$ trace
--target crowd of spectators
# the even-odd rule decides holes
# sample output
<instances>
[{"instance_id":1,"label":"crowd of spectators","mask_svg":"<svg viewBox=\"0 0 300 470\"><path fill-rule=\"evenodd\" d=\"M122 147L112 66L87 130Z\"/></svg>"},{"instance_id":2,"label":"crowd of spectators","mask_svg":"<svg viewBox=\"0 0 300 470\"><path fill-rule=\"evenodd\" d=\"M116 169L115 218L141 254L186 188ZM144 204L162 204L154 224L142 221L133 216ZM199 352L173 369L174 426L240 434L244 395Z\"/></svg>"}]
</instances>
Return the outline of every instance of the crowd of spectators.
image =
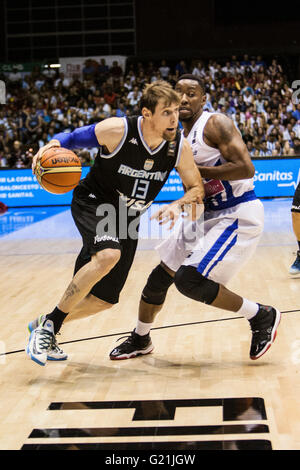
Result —
<instances>
[{"instance_id":1,"label":"crowd of spectators","mask_svg":"<svg viewBox=\"0 0 300 470\"><path fill-rule=\"evenodd\" d=\"M206 88L207 98L205 109L209 111L224 113L232 119L240 131L251 155L255 157L287 156L300 155L300 105L293 97L294 91L282 66L277 59L265 60L259 56L249 58L246 54L241 60L234 56L226 61L208 60L210 61L195 60L188 64L183 60L172 66L165 59L157 63L151 62L133 62L127 65L124 71L116 60L109 68L103 58L99 63L92 60L86 61L81 76L66 77L59 70L47 69L36 69L24 76L16 71L0 78L6 82L6 105L0 105L0 167L27 168L31 166L32 155L58 132L71 132L77 127L98 122L111 116L123 116L139 114L138 102L145 84L161 79L167 80L174 85L178 77L184 73L192 73L202 78ZM88 150L82 149L79 154L83 164L88 165L93 163L97 149Z\"/></svg>"}]
</instances>

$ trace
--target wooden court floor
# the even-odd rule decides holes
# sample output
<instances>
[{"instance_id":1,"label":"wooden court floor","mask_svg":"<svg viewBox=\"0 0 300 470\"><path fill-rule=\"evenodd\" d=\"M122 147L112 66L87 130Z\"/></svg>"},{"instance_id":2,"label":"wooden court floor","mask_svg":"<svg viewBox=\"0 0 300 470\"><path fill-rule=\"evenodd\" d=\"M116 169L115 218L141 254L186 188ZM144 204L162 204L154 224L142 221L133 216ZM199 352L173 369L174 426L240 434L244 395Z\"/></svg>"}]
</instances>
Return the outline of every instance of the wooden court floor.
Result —
<instances>
[{"instance_id":1,"label":"wooden court floor","mask_svg":"<svg viewBox=\"0 0 300 470\"><path fill-rule=\"evenodd\" d=\"M275 305L284 312L275 343L265 356L256 362L249 359L250 329L246 320L234 314L199 304L184 297L172 287L151 334L155 347L153 354L126 361L110 361L108 355L119 339L135 327L139 297L147 277L159 259L154 250L139 250L119 304L110 310L84 320L64 324L59 342L70 357L62 363L49 363L43 368L28 359L24 351L28 338L27 323L41 313L52 310L70 279L80 241L63 239L2 241L0 246L1 301L0 330L0 381L0 450L38 449L149 449L245 449L300 450L300 278L291 278L287 273L296 251L292 234L265 233L253 259L228 286L245 297L263 303Z\"/></svg>"}]
</instances>

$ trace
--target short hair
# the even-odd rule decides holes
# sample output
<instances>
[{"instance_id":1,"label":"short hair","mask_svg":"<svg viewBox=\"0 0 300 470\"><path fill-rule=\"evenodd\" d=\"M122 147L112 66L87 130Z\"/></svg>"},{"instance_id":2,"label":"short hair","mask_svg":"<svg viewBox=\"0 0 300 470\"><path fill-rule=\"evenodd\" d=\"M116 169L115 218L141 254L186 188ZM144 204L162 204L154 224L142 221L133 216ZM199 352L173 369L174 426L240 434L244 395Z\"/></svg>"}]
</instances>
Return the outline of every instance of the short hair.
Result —
<instances>
[{"instance_id":1,"label":"short hair","mask_svg":"<svg viewBox=\"0 0 300 470\"><path fill-rule=\"evenodd\" d=\"M192 80L198 82L199 85L204 95L206 93L206 89L204 83L198 76L191 74L183 74L178 78L176 83L177 83L182 80Z\"/></svg>"},{"instance_id":2,"label":"short hair","mask_svg":"<svg viewBox=\"0 0 300 470\"><path fill-rule=\"evenodd\" d=\"M159 99L163 99L166 106L168 106L173 103L180 104L180 97L178 93L172 88L171 84L163 80L158 80L154 82L145 86L142 93L142 96L139 103L140 110L145 107L154 113Z\"/></svg>"}]
</instances>

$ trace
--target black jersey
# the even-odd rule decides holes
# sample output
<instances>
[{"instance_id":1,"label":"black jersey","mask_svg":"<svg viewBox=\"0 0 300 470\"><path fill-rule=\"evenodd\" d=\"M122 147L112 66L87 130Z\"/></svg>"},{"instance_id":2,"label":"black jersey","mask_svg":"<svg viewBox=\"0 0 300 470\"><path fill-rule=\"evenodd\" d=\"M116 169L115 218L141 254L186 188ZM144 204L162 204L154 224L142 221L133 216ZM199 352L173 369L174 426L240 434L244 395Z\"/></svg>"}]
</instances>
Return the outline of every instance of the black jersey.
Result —
<instances>
[{"instance_id":1,"label":"black jersey","mask_svg":"<svg viewBox=\"0 0 300 470\"><path fill-rule=\"evenodd\" d=\"M174 141L163 141L154 151L149 148L143 137L141 129L141 116L124 117L125 131L122 140L113 153L107 155L102 147L100 148L94 164L85 178L81 181L80 186L86 188L96 198L109 203L117 204L120 197L126 206L135 211L140 211L149 207L156 197L165 183L172 169L178 165L182 148L183 138L181 131L177 131Z\"/></svg>"}]
</instances>

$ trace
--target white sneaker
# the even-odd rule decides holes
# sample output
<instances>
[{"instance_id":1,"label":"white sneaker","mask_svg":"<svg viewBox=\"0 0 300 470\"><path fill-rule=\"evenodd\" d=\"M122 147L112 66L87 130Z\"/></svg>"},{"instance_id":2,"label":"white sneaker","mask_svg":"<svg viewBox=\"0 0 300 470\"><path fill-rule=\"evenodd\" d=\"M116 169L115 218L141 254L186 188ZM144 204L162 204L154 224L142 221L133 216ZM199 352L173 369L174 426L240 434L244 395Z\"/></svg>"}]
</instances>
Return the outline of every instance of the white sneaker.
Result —
<instances>
[{"instance_id":1,"label":"white sneaker","mask_svg":"<svg viewBox=\"0 0 300 470\"><path fill-rule=\"evenodd\" d=\"M47 359L48 354L51 349L53 344L53 340L55 340L53 323L51 320L47 320L44 325L42 324L32 331L31 336L30 334L29 342L27 346L26 351L31 360L42 366L45 366Z\"/></svg>"},{"instance_id":2,"label":"white sneaker","mask_svg":"<svg viewBox=\"0 0 300 470\"><path fill-rule=\"evenodd\" d=\"M56 340L56 337L54 336L51 348L48 352L47 355L47 360L54 361L62 361L67 359L69 357L68 356L59 346Z\"/></svg>"},{"instance_id":3,"label":"white sneaker","mask_svg":"<svg viewBox=\"0 0 300 470\"><path fill-rule=\"evenodd\" d=\"M61 361L65 360L69 357L68 356L59 346L54 335L53 334L53 338L51 346L47 353L47 360L54 361ZM28 324L28 329L31 334L35 329L36 329L40 327L44 323L46 319L46 315L40 315L38 318Z\"/></svg>"}]
</instances>

